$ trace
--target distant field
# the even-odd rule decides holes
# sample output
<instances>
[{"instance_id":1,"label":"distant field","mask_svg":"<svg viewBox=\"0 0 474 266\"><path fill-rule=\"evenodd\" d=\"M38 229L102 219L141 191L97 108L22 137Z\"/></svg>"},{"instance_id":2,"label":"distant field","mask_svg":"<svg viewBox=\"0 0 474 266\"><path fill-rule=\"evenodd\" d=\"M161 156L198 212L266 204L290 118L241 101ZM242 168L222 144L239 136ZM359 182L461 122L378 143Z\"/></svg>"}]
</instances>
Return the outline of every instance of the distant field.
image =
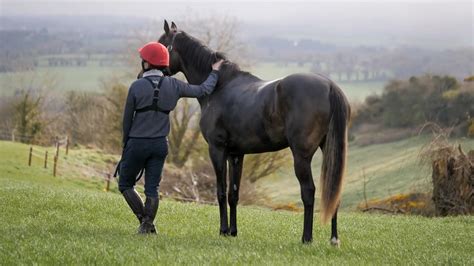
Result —
<instances>
[{"instance_id":1,"label":"distant field","mask_svg":"<svg viewBox=\"0 0 474 266\"><path fill-rule=\"evenodd\" d=\"M42 76L54 77L56 84L53 89L61 91L69 91L73 90L88 91L100 91L101 87L101 81L112 78L127 79L126 74L127 69L123 67L103 67L96 64L92 63L85 67L38 67L36 73L27 72L7 73L0 73L0 94L12 94L16 87L11 86L19 80L29 83L32 80L40 82Z\"/></svg>"},{"instance_id":2,"label":"distant field","mask_svg":"<svg viewBox=\"0 0 474 266\"><path fill-rule=\"evenodd\" d=\"M429 188L431 170L429 166L421 165L418 156L421 148L430 140L426 136L421 136L390 143L373 145L363 147L350 145L344 190L342 196L342 209L352 209L359 203L363 201L363 177L365 173L367 182L366 189L368 199L386 197L398 193L409 192L413 189L425 190ZM295 203L301 205L300 188L292 166L292 158L287 165L276 174L258 181L258 188L269 196L271 202L279 204ZM319 182L322 154L318 150L313 160L312 170L318 193L320 188ZM474 139L458 139L465 151L474 149Z\"/></svg>"},{"instance_id":3,"label":"distant field","mask_svg":"<svg viewBox=\"0 0 474 266\"><path fill-rule=\"evenodd\" d=\"M0 95L10 94L15 91L15 86L11 86L19 80L27 81L34 80L39 80L43 76L53 76L57 83L54 89L61 91L79 90L84 91L100 91L102 80L119 79L127 84L131 83L135 77L129 75L134 71L123 66L101 66L97 60L101 59L103 55L94 55L94 60L88 61L88 66L48 67L45 58L40 60L35 79L33 79L34 73L25 72L17 73L0 73ZM270 80L282 77L294 73L309 72L309 65L299 66L296 64L289 64L285 66L274 63L261 63L251 68L250 72L263 79ZM362 101L368 95L381 92L385 82L340 82L339 85L344 91L351 101ZM72 57L75 55L65 55L64 58Z\"/></svg>"},{"instance_id":4,"label":"distant field","mask_svg":"<svg viewBox=\"0 0 474 266\"><path fill-rule=\"evenodd\" d=\"M260 63L253 67L249 70L255 75L263 79L267 80L271 80L279 78L295 73L308 73L310 69L309 65L300 66L295 63L291 63L286 66L274 63ZM352 101L363 101L368 95L380 93L383 89L385 82L379 81L372 81L370 82L336 82L343 90L348 98Z\"/></svg>"},{"instance_id":5,"label":"distant field","mask_svg":"<svg viewBox=\"0 0 474 266\"><path fill-rule=\"evenodd\" d=\"M18 88L19 84L29 84L33 81L41 83L42 79L53 79L55 82L51 90L56 91L70 91L74 90L85 91L100 91L103 80L118 79L124 82L129 83L133 80L130 75L131 70L119 64L115 65L100 66L99 61L104 55L95 55L92 60L87 61L87 66L48 66L44 58L39 58L39 65L34 72L0 73L0 95L11 94ZM60 58L67 58L74 57L74 55L65 55Z\"/></svg>"}]
</instances>

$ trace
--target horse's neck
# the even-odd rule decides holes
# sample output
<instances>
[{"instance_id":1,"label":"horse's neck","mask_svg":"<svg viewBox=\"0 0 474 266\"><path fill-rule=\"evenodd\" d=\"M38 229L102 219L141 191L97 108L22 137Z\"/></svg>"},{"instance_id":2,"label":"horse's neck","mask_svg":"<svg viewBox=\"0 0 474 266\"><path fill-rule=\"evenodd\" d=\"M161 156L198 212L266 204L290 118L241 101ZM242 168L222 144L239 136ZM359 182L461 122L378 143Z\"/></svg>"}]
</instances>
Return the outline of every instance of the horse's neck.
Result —
<instances>
[{"instance_id":1,"label":"horse's neck","mask_svg":"<svg viewBox=\"0 0 474 266\"><path fill-rule=\"evenodd\" d=\"M206 79L208 77L209 73L205 74L201 73L198 71L192 66L185 66L182 72L185 76L189 84L198 85L202 84Z\"/></svg>"},{"instance_id":2,"label":"horse's neck","mask_svg":"<svg viewBox=\"0 0 474 266\"><path fill-rule=\"evenodd\" d=\"M189 84L195 85L199 85L203 83L205 81L209 74L205 75L199 73L193 66L185 65L184 64L182 71L187 80ZM204 105L206 105L208 101L208 96L204 96L197 99L202 109Z\"/></svg>"}]
</instances>

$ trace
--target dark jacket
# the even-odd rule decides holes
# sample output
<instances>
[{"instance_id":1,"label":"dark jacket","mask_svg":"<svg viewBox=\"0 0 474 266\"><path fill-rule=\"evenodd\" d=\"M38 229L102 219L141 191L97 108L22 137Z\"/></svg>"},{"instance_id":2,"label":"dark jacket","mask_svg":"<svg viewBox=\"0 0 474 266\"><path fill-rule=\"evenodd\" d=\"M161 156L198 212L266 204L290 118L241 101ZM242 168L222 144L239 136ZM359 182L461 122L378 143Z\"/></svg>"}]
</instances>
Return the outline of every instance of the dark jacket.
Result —
<instances>
[{"instance_id":1,"label":"dark jacket","mask_svg":"<svg viewBox=\"0 0 474 266\"><path fill-rule=\"evenodd\" d=\"M129 89L123 119L123 144L125 145L128 138L155 138L167 136L170 130L170 123L168 114L158 111L151 111L135 113L135 110L151 105L153 100L153 86L144 78L134 81ZM210 94L214 89L218 79L218 71L212 71L207 79L200 85L192 85L176 79L172 77L164 77L160 87L158 106L164 110L170 111L175 108L179 98L184 97L198 98ZM161 71L155 70L144 72L144 76L157 80L162 76Z\"/></svg>"}]
</instances>

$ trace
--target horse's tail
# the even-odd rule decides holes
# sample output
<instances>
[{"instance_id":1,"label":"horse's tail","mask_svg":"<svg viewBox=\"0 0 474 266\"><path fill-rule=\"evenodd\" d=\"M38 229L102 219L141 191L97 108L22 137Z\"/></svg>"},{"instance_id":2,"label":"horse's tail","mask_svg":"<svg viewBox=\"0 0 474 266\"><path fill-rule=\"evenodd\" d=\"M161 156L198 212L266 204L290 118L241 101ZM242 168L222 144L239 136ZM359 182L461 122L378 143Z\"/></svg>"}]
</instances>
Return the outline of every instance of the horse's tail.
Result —
<instances>
[{"instance_id":1,"label":"horse's tail","mask_svg":"<svg viewBox=\"0 0 474 266\"><path fill-rule=\"evenodd\" d=\"M322 188L320 210L321 208L321 219L323 223L327 223L333 216L339 203L346 161L347 141L347 134L350 115L350 107L346 98L339 87L332 83L329 94L330 106L330 118L329 129L326 138L323 150L323 159L321 176L320 180Z\"/></svg>"}]
</instances>

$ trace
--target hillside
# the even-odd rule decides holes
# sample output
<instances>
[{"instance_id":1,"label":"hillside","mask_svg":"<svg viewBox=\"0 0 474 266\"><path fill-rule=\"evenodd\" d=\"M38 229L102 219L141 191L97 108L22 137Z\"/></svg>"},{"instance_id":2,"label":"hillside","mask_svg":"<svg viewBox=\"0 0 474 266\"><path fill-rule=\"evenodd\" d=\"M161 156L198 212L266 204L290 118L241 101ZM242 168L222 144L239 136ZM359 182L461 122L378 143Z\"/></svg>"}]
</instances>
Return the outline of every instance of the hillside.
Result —
<instances>
[{"instance_id":1,"label":"hillside","mask_svg":"<svg viewBox=\"0 0 474 266\"><path fill-rule=\"evenodd\" d=\"M342 195L342 209L353 209L359 203L364 200L363 194L364 188L364 174L366 181L366 189L367 199L382 198L398 193L405 193L415 190L428 191L431 180L431 168L420 163L419 155L421 148L431 140L428 136L418 136L394 142L366 146L350 145L349 149L344 188ZM269 200L275 204L295 203L301 206L300 193L300 188L292 166L292 160L289 160L286 166L273 175L258 181L257 185L260 190L268 195ZM319 178L321 166L322 154L318 150L313 159L312 169L317 190L319 190ZM451 141L460 143L465 151L474 149L474 139L459 139Z\"/></svg>"},{"instance_id":2,"label":"hillside","mask_svg":"<svg viewBox=\"0 0 474 266\"><path fill-rule=\"evenodd\" d=\"M0 260L4 265L17 264L209 264L229 265L242 264L298 265L333 264L473 264L471 239L474 231L474 217L459 217L431 219L420 217L372 215L347 212L341 212L339 222L342 245L340 249L332 248L328 243L330 226L314 225L314 244L304 245L299 243L303 217L303 213L277 212L255 207L239 207L239 238L227 238L218 236L218 209L214 206L179 203L167 200L162 201L157 220L159 235L147 237L134 235L136 221L119 194L104 192L96 187L73 181L73 176L67 178L55 177L38 165L26 166L28 145L0 142L0 201L2 212L0 220ZM89 162L93 156L85 156Z\"/></svg>"}]
</instances>

